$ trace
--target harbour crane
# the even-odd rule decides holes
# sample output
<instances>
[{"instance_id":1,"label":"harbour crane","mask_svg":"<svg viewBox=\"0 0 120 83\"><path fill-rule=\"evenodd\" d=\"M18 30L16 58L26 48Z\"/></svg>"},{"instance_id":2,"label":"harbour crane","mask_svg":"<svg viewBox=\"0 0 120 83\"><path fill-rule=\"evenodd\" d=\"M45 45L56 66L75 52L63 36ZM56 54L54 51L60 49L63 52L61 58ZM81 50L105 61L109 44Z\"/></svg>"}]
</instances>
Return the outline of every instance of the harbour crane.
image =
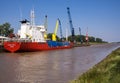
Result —
<instances>
[{"instance_id":1,"label":"harbour crane","mask_svg":"<svg viewBox=\"0 0 120 83\"><path fill-rule=\"evenodd\" d=\"M57 40L56 37L57 32L59 24L59 20L57 18L57 20L54 32L52 35L52 41L56 41Z\"/></svg>"},{"instance_id":2,"label":"harbour crane","mask_svg":"<svg viewBox=\"0 0 120 83\"><path fill-rule=\"evenodd\" d=\"M67 7L67 10L69 21L71 31L72 39L71 41L74 42L74 36L75 36L74 32L74 28L72 22L70 11L70 9L71 8Z\"/></svg>"},{"instance_id":3,"label":"harbour crane","mask_svg":"<svg viewBox=\"0 0 120 83\"><path fill-rule=\"evenodd\" d=\"M57 32L59 27L60 27L60 31L61 41L63 37L62 32L61 22L58 17L56 24L54 32L52 35L52 40L55 41L57 40L56 37Z\"/></svg>"}]
</instances>

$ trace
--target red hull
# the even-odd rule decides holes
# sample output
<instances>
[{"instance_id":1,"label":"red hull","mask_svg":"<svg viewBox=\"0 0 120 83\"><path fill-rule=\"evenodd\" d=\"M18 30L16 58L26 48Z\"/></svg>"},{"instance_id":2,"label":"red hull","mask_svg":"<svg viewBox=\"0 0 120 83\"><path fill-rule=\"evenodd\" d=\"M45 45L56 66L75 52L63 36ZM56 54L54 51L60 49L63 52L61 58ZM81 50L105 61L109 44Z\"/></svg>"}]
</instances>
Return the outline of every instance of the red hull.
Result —
<instances>
[{"instance_id":1,"label":"red hull","mask_svg":"<svg viewBox=\"0 0 120 83\"><path fill-rule=\"evenodd\" d=\"M21 43L17 42L4 42L4 47L7 51L14 52L20 49Z\"/></svg>"},{"instance_id":2,"label":"red hull","mask_svg":"<svg viewBox=\"0 0 120 83\"><path fill-rule=\"evenodd\" d=\"M4 47L7 51L11 52L22 51L37 51L50 50L62 49L66 49L71 48L74 46L72 44L65 46L64 46L50 47L47 43L43 43L33 42L12 42L8 41L10 42L4 42Z\"/></svg>"}]
</instances>

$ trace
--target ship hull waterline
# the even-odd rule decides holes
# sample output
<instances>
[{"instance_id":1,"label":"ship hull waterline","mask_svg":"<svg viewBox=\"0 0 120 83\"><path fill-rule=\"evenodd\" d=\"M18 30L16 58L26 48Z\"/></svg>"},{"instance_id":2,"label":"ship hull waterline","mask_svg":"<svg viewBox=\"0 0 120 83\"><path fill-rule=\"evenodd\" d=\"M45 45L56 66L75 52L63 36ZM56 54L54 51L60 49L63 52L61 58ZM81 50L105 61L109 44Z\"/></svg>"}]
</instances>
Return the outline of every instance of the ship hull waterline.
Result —
<instances>
[{"instance_id":1,"label":"ship hull waterline","mask_svg":"<svg viewBox=\"0 0 120 83\"><path fill-rule=\"evenodd\" d=\"M21 51L26 52L40 51L51 50L64 49L68 49L73 47L73 46L72 42L70 45L60 46L53 47L55 46L49 46L48 43L44 42L46 43L34 42L14 42L6 41L8 42L4 42L4 48L7 52L8 51L12 53Z\"/></svg>"}]
</instances>

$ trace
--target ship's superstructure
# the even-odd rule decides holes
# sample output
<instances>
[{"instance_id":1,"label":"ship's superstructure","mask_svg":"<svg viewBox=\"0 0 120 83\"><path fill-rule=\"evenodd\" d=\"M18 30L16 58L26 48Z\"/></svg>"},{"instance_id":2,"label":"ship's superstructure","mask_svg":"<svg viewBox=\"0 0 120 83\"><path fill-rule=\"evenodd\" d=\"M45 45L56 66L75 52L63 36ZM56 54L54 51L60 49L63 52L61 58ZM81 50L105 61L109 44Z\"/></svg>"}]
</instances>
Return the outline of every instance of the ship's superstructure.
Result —
<instances>
[{"instance_id":1,"label":"ship's superstructure","mask_svg":"<svg viewBox=\"0 0 120 83\"><path fill-rule=\"evenodd\" d=\"M32 42L46 42L44 38L44 35L46 31L45 27L42 25L35 25L34 19L35 15L34 16L34 11L31 11L31 22L29 22L29 21L25 19L26 20L19 21L21 22L21 26L19 32L18 30L18 35L19 35L21 39L26 40L27 39L28 40L32 40Z\"/></svg>"},{"instance_id":2,"label":"ship's superstructure","mask_svg":"<svg viewBox=\"0 0 120 83\"><path fill-rule=\"evenodd\" d=\"M21 22L21 27L19 31L18 30L18 35L19 35L21 39L26 40L31 40L33 42L46 42L44 38L44 34L46 29L45 29L43 25L37 26L34 25L34 26L29 23L29 20L28 22L25 18L25 20L19 22Z\"/></svg>"}]
</instances>

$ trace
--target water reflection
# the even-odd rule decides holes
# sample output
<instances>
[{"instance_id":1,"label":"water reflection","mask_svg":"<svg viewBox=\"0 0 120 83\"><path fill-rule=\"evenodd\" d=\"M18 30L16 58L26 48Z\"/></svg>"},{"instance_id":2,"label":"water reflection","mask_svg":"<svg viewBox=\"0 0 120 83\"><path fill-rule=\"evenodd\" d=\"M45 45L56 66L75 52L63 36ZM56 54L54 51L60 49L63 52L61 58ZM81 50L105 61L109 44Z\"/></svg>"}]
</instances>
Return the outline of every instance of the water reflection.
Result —
<instances>
[{"instance_id":1,"label":"water reflection","mask_svg":"<svg viewBox=\"0 0 120 83\"><path fill-rule=\"evenodd\" d=\"M94 65L95 64L102 60L105 56L113 50L120 46L120 45L116 44L111 44L107 45L99 45L87 47L79 47L71 49L59 50L50 51L34 52L15 53L0 53L0 83L66 83L70 80L75 78L80 74L84 72Z\"/></svg>"}]
</instances>

